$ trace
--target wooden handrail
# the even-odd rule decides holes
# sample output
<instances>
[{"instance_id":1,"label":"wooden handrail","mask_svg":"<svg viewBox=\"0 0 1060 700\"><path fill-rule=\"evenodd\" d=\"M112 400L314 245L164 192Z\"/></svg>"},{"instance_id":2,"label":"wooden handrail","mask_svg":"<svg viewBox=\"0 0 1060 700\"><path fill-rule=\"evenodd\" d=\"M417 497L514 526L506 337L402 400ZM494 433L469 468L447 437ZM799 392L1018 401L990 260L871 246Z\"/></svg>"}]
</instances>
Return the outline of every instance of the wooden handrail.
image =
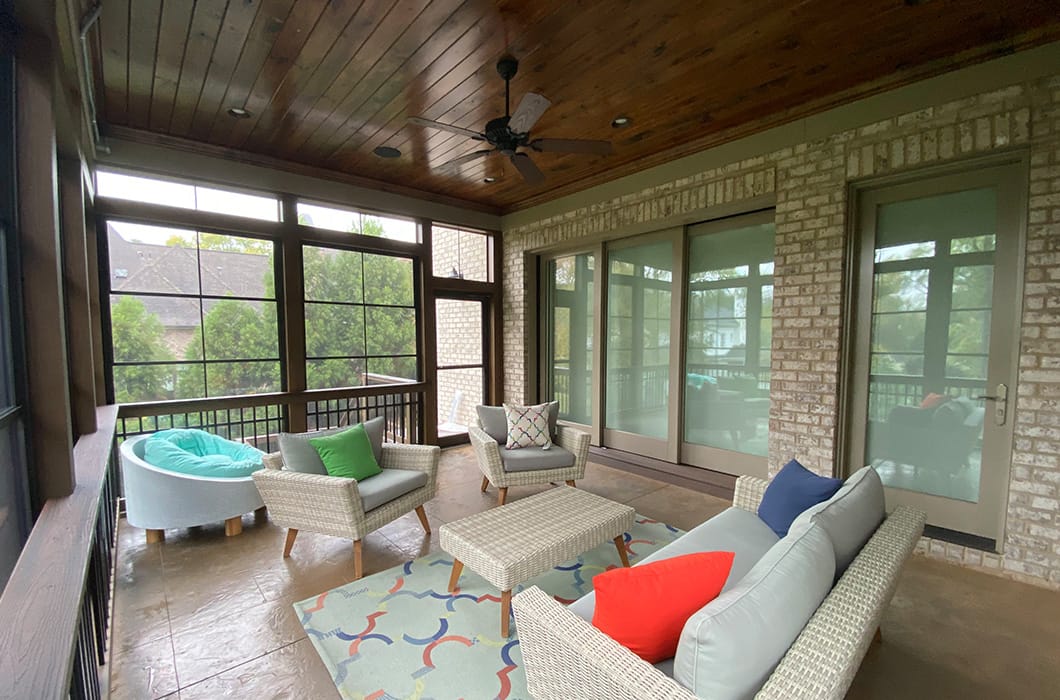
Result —
<instances>
[{"instance_id":1,"label":"wooden handrail","mask_svg":"<svg viewBox=\"0 0 1060 700\"><path fill-rule=\"evenodd\" d=\"M409 382L411 383L299 391L301 392L276 392L237 396L171 400L163 401L122 404L118 409L118 418L143 417L226 409L245 408L285 404L303 404L313 401L424 392L427 386L425 382Z\"/></svg>"},{"instance_id":2,"label":"wooden handrail","mask_svg":"<svg viewBox=\"0 0 1060 700\"><path fill-rule=\"evenodd\" d=\"M76 636L97 519L100 515L102 491L113 449L117 406L102 406L96 410L97 431L79 438L74 448L76 486L72 495L47 501L32 529L0 600L0 698L65 698L69 696Z\"/></svg>"}]
</instances>

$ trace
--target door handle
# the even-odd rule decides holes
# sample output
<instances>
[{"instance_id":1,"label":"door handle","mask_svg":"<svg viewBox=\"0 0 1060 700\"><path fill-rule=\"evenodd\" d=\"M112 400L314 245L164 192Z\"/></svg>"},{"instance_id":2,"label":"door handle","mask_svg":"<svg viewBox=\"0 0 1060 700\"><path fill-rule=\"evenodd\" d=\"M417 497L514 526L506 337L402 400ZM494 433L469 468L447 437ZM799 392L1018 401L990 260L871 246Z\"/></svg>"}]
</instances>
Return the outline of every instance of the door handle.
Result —
<instances>
[{"instance_id":1,"label":"door handle","mask_svg":"<svg viewBox=\"0 0 1060 700\"><path fill-rule=\"evenodd\" d=\"M995 402L994 413L995 424L1002 427L1005 423L1007 418L1007 392L1008 388L1006 384L1001 383L997 385L995 395L983 395L972 397L978 400L986 400Z\"/></svg>"}]
</instances>

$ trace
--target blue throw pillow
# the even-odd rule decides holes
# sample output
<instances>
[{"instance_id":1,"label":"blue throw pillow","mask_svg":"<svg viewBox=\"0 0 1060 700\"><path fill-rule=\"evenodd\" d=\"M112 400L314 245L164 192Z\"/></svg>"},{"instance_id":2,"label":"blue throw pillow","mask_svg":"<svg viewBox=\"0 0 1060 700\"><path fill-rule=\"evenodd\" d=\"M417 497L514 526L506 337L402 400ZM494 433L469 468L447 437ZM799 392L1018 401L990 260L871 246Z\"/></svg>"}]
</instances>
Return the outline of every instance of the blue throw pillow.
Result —
<instances>
[{"instance_id":1,"label":"blue throw pillow","mask_svg":"<svg viewBox=\"0 0 1060 700\"><path fill-rule=\"evenodd\" d=\"M831 498L843 484L842 480L820 476L809 471L797 461L793 459L786 464L766 488L758 510L758 516L781 538L785 537L793 521L806 509Z\"/></svg>"}]
</instances>

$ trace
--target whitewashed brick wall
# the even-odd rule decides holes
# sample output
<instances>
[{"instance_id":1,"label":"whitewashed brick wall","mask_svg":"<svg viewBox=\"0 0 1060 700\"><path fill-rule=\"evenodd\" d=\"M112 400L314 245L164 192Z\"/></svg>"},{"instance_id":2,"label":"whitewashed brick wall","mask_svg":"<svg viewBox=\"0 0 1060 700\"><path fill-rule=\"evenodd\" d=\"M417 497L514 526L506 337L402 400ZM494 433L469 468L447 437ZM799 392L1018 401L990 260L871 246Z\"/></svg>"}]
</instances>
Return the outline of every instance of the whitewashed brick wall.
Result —
<instances>
[{"instance_id":1,"label":"whitewashed brick wall","mask_svg":"<svg viewBox=\"0 0 1060 700\"><path fill-rule=\"evenodd\" d=\"M1003 556L924 539L919 552L1060 590L1060 75L902 114L891 115L870 124L707 171L692 176L504 231L504 322L505 398L524 401L529 393L526 371L533 351L528 342L527 272L523 253L614 230L774 193L776 198L776 241L769 460L771 474L793 456L820 473L831 473L836 465L843 273L849 181L1015 148L1030 153L1029 208L1019 372L1015 409L1015 437Z\"/></svg>"}]
</instances>

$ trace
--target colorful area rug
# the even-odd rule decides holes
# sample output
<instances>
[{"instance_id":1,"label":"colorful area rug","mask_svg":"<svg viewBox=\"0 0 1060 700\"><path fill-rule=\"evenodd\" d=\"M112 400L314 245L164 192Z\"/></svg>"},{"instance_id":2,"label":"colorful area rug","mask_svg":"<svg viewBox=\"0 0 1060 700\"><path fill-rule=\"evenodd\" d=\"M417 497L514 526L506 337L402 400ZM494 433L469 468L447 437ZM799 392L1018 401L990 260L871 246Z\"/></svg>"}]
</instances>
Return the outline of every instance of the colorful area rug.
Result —
<instances>
[{"instance_id":1,"label":"colorful area rug","mask_svg":"<svg viewBox=\"0 0 1060 700\"><path fill-rule=\"evenodd\" d=\"M330 672L342 697L353 700L443 700L460 698L475 700L528 698L516 625L508 639L500 638L500 591L465 567L455 594L446 592L453 558L442 551L345 585L294 605L308 636ZM591 590L594 575L620 565L614 544L610 541L535 578L512 592L534 584L568 605ZM683 531L638 515L631 532L625 535L627 551L632 564L676 539Z\"/></svg>"}]
</instances>

